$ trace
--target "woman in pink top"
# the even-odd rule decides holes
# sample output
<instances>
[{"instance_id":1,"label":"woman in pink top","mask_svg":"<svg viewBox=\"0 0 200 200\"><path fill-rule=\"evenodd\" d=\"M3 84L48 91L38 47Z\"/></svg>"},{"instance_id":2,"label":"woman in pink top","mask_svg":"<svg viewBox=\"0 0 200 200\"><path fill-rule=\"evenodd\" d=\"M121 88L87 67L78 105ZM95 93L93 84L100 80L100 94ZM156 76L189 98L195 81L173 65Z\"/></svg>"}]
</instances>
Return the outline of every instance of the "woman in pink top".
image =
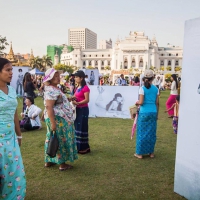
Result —
<instances>
[{"instance_id":1,"label":"woman in pink top","mask_svg":"<svg viewBox=\"0 0 200 200\"><path fill-rule=\"evenodd\" d=\"M77 87L74 95L76 99L76 100L73 101L73 104L76 105L76 118L74 123L75 127L76 142L77 146L78 153L83 154L89 153L90 151L90 147L88 141L88 125L89 107L88 109L89 96L90 90L85 81L85 76L84 72L80 70L81 71L77 71L74 75L75 77L75 81L78 85L78 87Z\"/></svg>"}]
</instances>

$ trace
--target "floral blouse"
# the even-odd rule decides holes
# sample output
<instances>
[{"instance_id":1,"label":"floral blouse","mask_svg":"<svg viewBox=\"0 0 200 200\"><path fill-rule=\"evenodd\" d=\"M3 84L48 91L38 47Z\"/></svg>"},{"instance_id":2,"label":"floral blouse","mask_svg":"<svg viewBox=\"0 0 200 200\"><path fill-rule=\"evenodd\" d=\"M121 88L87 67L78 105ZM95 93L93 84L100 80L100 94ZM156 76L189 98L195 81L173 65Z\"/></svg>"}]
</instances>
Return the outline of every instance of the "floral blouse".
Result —
<instances>
[{"instance_id":1,"label":"floral blouse","mask_svg":"<svg viewBox=\"0 0 200 200\"><path fill-rule=\"evenodd\" d=\"M48 116L46 108L46 100L54 100L56 101L54 107L53 106L54 112L54 114L63 118L68 122L73 122L73 110L71 105L64 93L58 88L51 86L45 86L44 99L45 110L44 111L44 117L45 119L49 117Z\"/></svg>"}]
</instances>

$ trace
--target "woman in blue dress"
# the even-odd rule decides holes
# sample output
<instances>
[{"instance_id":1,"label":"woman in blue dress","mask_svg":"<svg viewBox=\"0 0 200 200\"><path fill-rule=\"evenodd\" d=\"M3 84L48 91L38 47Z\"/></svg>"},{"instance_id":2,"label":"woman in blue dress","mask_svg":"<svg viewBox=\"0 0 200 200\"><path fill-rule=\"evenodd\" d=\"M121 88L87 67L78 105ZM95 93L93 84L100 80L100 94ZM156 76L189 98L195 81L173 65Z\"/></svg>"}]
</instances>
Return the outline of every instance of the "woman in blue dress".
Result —
<instances>
[{"instance_id":1,"label":"woman in blue dress","mask_svg":"<svg viewBox=\"0 0 200 200\"><path fill-rule=\"evenodd\" d=\"M157 118L158 114L159 102L159 91L157 87L151 84L154 78L154 75L152 70L146 70L144 73L144 86L141 87L139 93L140 97L139 98L139 103L136 105L140 105L140 109L138 117L137 126L136 147L136 153L133 155L138 158L143 158L143 155L147 154L152 158L154 158L154 149L156 141Z\"/></svg>"},{"instance_id":2,"label":"woman in blue dress","mask_svg":"<svg viewBox=\"0 0 200 200\"><path fill-rule=\"evenodd\" d=\"M13 75L12 70L12 64L6 59L0 57L0 199L13 200L11 199L21 200L25 198L26 190L26 182L24 168L19 146L21 143L22 136L21 135L18 116L17 111L17 102L16 97L17 97L15 89L10 86L7 86L7 83L10 83Z\"/></svg>"}]
</instances>

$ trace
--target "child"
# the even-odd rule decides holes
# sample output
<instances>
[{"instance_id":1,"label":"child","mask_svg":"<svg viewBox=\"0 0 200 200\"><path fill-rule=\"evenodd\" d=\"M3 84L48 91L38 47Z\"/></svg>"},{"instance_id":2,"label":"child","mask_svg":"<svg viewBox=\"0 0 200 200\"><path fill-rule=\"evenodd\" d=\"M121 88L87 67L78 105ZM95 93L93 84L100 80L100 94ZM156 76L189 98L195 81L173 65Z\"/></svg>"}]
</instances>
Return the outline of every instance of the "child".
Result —
<instances>
[{"instance_id":1,"label":"child","mask_svg":"<svg viewBox=\"0 0 200 200\"><path fill-rule=\"evenodd\" d=\"M165 111L166 112L167 112L172 109L174 109L173 124L172 123L173 127L174 133L177 134L178 128L178 121L179 109L180 95L177 95L176 99L176 103L173 104L172 107Z\"/></svg>"}]
</instances>

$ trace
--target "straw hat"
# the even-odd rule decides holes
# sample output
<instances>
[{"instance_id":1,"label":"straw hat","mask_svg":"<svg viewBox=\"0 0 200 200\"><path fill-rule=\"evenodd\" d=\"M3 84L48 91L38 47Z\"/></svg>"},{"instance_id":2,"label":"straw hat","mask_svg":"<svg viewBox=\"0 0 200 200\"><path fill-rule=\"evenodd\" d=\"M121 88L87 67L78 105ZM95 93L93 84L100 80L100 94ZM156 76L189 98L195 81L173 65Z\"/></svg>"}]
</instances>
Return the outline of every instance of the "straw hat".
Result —
<instances>
[{"instance_id":1,"label":"straw hat","mask_svg":"<svg viewBox=\"0 0 200 200\"><path fill-rule=\"evenodd\" d=\"M49 69L45 72L44 80L43 78L43 83L50 81L54 76L54 74L58 71L53 68L51 68Z\"/></svg>"},{"instance_id":2,"label":"straw hat","mask_svg":"<svg viewBox=\"0 0 200 200\"><path fill-rule=\"evenodd\" d=\"M151 70L145 70L144 75L145 78L152 78L154 75L153 71Z\"/></svg>"}]
</instances>

